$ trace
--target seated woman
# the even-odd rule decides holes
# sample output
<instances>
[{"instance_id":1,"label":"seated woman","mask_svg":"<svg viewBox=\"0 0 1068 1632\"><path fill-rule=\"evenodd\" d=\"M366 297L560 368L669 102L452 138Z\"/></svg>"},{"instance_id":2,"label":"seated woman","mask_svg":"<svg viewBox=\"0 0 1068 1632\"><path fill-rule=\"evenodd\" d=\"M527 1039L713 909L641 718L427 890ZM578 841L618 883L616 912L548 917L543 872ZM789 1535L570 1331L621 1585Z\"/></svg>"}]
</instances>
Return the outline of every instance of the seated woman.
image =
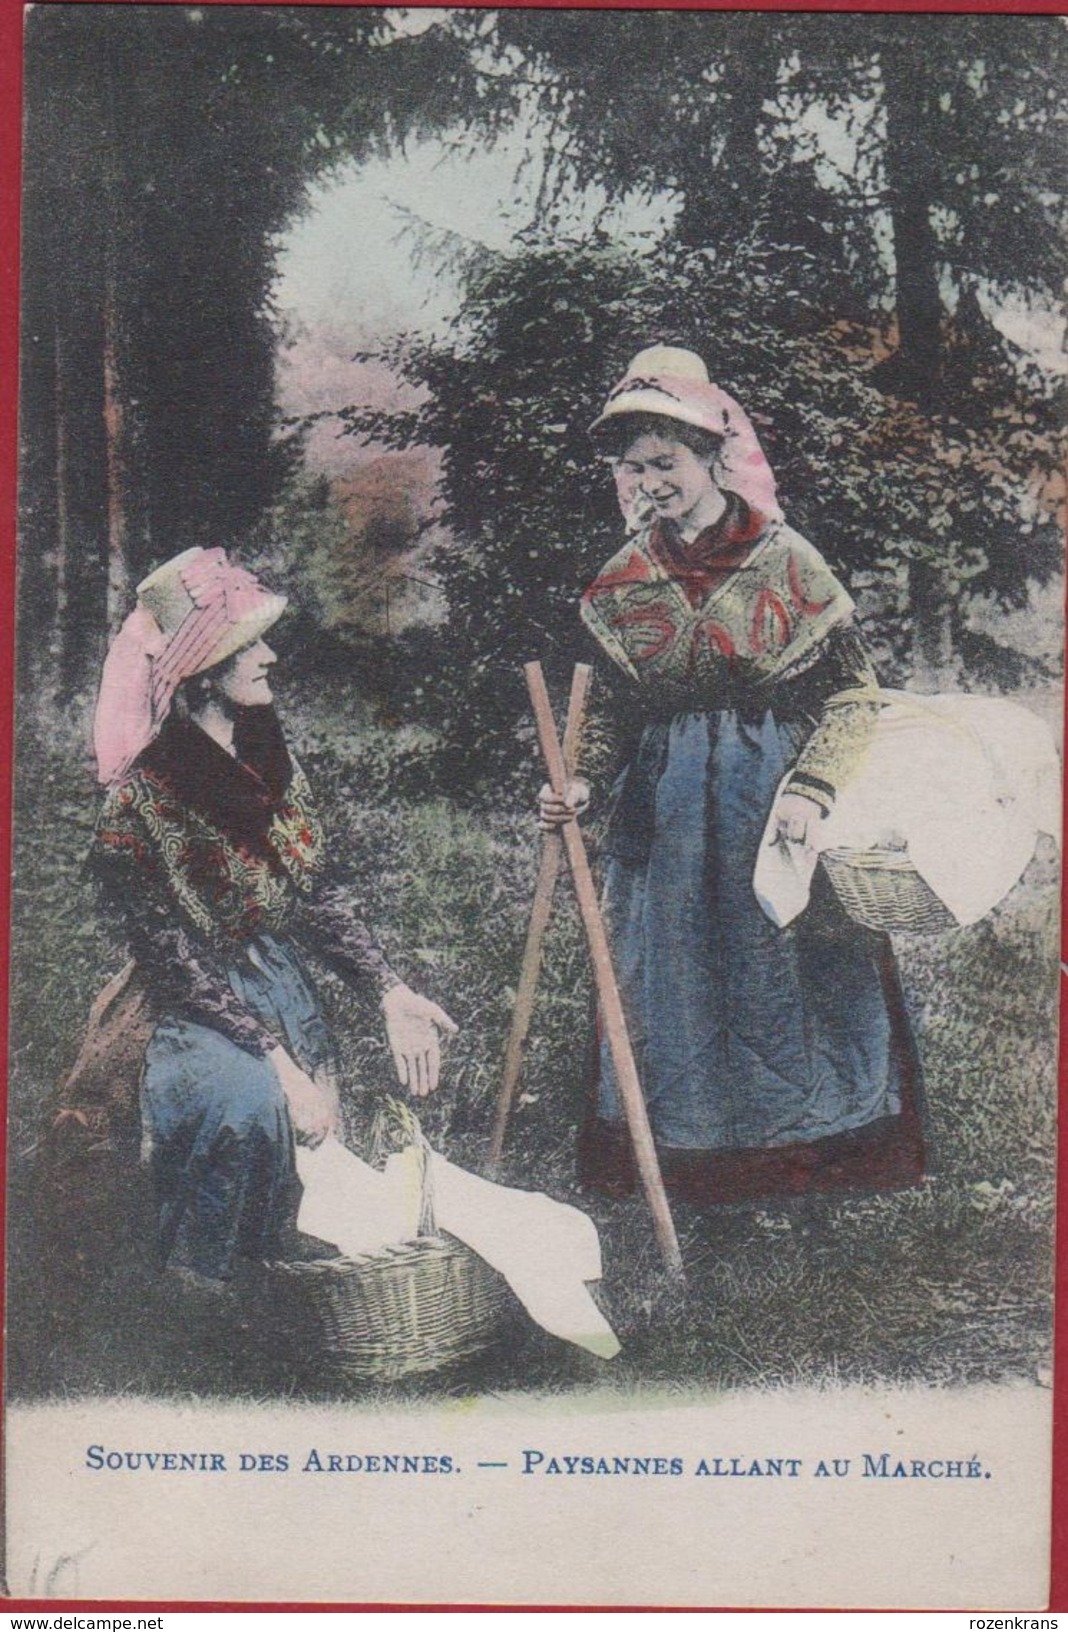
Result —
<instances>
[{"instance_id":1,"label":"seated woman","mask_svg":"<svg viewBox=\"0 0 1068 1632\"><path fill-rule=\"evenodd\" d=\"M196 548L168 561L138 587L138 603L107 654L93 732L101 780L108 789L93 841L92 864L109 904L117 910L159 1019L146 1054L141 1106L158 1201L158 1241L162 1262L195 1281L226 1283L242 1259L275 1255L295 1200L294 1139L315 1145L335 1128L338 1112L330 1036L297 946L310 948L346 980L378 990L399 1081L420 1097L437 1087L441 1035L457 1029L443 1010L402 983L339 889L324 879L325 841L306 780L289 753L271 701L270 670L276 656L263 638L287 604L218 550Z\"/></svg>"}]
</instances>

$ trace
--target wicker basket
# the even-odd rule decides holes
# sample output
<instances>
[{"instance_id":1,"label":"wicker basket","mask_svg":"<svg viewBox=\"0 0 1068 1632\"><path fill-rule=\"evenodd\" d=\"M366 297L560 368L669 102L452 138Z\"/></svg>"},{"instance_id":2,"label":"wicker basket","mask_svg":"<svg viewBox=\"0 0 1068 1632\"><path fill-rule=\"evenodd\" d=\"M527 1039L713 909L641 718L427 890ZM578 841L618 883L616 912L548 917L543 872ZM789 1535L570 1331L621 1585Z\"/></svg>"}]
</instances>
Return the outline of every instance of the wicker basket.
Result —
<instances>
[{"instance_id":1,"label":"wicker basket","mask_svg":"<svg viewBox=\"0 0 1068 1632\"><path fill-rule=\"evenodd\" d=\"M935 933L958 928L957 922L915 869L906 850L877 849L864 851L834 848L822 852L822 862L841 905L849 916L867 927L884 932L912 932Z\"/></svg>"},{"instance_id":2,"label":"wicker basket","mask_svg":"<svg viewBox=\"0 0 1068 1632\"><path fill-rule=\"evenodd\" d=\"M410 1374L434 1370L472 1356L490 1345L497 1335L511 1301L505 1281L480 1258L456 1239L435 1232L430 1153L416 1117L404 1103L388 1099L376 1122L372 1141L375 1154L414 1142L423 1157L419 1237L374 1255L275 1264L282 1282L312 1314L319 1329L323 1361L336 1376L356 1380L394 1380Z\"/></svg>"},{"instance_id":3,"label":"wicker basket","mask_svg":"<svg viewBox=\"0 0 1068 1632\"><path fill-rule=\"evenodd\" d=\"M323 1359L328 1369L339 1377L356 1380L394 1380L414 1373L431 1371L470 1357L489 1346L498 1332L509 1302L505 1283L485 1262L452 1238L429 1235L376 1257L327 1259L276 1265L276 1271L314 1313L319 1330Z\"/></svg>"}]
</instances>

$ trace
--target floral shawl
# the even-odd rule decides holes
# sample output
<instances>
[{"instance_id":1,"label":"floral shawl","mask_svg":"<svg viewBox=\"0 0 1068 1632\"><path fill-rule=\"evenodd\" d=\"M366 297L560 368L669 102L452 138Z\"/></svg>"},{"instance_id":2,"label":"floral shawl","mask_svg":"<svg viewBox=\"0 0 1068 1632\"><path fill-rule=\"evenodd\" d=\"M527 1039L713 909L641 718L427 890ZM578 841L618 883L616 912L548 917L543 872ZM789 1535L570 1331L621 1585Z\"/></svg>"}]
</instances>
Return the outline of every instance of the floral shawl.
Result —
<instances>
[{"instance_id":1,"label":"floral shawl","mask_svg":"<svg viewBox=\"0 0 1068 1632\"><path fill-rule=\"evenodd\" d=\"M294 890L307 895L323 858L323 835L304 776L291 760L272 710L247 710L243 764L229 757L192 724L172 719L135 769L108 792L97 828L95 849L98 858L126 856L130 889L162 888L193 927L208 940L217 943L285 929L292 912Z\"/></svg>"},{"instance_id":2,"label":"floral shawl","mask_svg":"<svg viewBox=\"0 0 1068 1632\"><path fill-rule=\"evenodd\" d=\"M605 565L581 597L582 620L603 649L632 681L713 690L729 674L755 685L772 681L810 659L831 630L847 621L853 612L853 602L816 550L803 537L777 519L765 522L750 511L757 524L727 533L705 576L698 598L657 547L656 523L646 526Z\"/></svg>"}]
</instances>

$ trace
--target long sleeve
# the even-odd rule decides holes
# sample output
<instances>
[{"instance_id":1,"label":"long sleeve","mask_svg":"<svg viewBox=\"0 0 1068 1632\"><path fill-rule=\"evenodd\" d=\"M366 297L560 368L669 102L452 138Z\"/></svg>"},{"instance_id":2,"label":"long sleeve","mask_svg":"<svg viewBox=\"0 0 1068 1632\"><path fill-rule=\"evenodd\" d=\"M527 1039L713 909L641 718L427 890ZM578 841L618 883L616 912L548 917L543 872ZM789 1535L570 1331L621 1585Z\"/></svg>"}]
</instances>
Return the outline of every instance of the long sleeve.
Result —
<instances>
[{"instance_id":1,"label":"long sleeve","mask_svg":"<svg viewBox=\"0 0 1068 1632\"><path fill-rule=\"evenodd\" d=\"M590 785L595 808L602 806L618 773L633 754L639 741L645 717L639 705L636 687L621 674L616 665L605 659L590 641L582 659L591 663L593 669L588 702L578 754L577 771Z\"/></svg>"},{"instance_id":2,"label":"long sleeve","mask_svg":"<svg viewBox=\"0 0 1068 1632\"><path fill-rule=\"evenodd\" d=\"M816 663L796 677L782 681L797 698L810 699L812 712L818 715L816 726L795 763L786 791L806 796L828 811L833 807L838 789L858 766L872 737L879 710L878 679L858 632L849 624L831 632Z\"/></svg>"},{"instance_id":3,"label":"long sleeve","mask_svg":"<svg viewBox=\"0 0 1068 1632\"><path fill-rule=\"evenodd\" d=\"M371 982L382 995L401 980L391 968L369 929L357 914L352 898L344 886L336 882L317 882L310 897L301 901L294 924L295 931L323 961L347 982Z\"/></svg>"},{"instance_id":4,"label":"long sleeve","mask_svg":"<svg viewBox=\"0 0 1068 1632\"><path fill-rule=\"evenodd\" d=\"M174 1010L217 1031L249 1053L264 1058L279 1041L240 1001L211 951L194 932L180 922L172 907L144 869L138 867L127 852L109 851L98 843L91 867L100 884L103 906L122 926L131 954L144 975L154 1002L162 1009Z\"/></svg>"}]
</instances>

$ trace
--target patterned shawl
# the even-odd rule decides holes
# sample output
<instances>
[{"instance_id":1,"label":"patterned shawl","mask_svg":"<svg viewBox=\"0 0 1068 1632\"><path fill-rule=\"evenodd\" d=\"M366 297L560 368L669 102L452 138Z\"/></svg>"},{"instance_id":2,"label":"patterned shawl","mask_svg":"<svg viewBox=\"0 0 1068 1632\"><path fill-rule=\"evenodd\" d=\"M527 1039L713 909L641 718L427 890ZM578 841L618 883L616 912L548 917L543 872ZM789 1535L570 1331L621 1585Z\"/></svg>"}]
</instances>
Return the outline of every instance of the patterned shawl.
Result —
<instances>
[{"instance_id":1,"label":"patterned shawl","mask_svg":"<svg viewBox=\"0 0 1068 1632\"><path fill-rule=\"evenodd\" d=\"M808 658L832 628L849 620L853 602L814 547L779 519L762 524L753 538L751 524L725 532L718 555L704 561L702 592L695 602L692 586L671 569L669 555L658 544L655 524L644 528L605 565L581 597L582 620L605 651L633 681L713 688L729 671L752 683L768 682Z\"/></svg>"}]
</instances>

